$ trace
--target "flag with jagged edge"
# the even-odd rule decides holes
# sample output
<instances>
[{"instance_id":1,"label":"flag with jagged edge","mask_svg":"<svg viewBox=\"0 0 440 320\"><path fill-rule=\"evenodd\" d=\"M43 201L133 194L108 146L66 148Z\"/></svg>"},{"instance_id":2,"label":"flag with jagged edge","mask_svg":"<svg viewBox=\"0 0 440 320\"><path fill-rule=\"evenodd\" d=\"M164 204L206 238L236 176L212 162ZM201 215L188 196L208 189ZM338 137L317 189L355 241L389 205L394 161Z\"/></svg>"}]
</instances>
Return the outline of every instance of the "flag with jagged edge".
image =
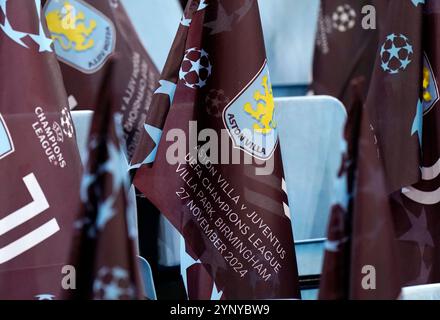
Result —
<instances>
[{"instance_id":1,"label":"flag with jagged edge","mask_svg":"<svg viewBox=\"0 0 440 320\"><path fill-rule=\"evenodd\" d=\"M0 0L0 179L1 183L0 204L0 299L15 300L44 300L61 299L69 287L63 286L64 269L69 263L69 253L72 247L73 226L79 207L79 190L82 167L76 140L76 134L68 106L67 98L60 70L42 13L40 0L26 1Z\"/></svg>"}]
</instances>

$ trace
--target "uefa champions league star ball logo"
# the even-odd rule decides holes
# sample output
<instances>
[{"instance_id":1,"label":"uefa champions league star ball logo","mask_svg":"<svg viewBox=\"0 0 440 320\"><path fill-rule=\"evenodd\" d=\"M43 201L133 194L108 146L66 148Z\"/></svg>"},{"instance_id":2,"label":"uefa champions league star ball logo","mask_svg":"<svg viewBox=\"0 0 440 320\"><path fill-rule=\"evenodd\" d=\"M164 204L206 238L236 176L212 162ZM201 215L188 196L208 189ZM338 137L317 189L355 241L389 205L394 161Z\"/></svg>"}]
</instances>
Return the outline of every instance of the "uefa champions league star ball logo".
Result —
<instances>
[{"instance_id":1,"label":"uefa champions league star ball logo","mask_svg":"<svg viewBox=\"0 0 440 320\"><path fill-rule=\"evenodd\" d=\"M351 29L355 26L356 22L356 18L357 16L355 11L350 5L346 4L344 5L338 6L335 12L333 13L332 18L333 27L337 30L341 32L345 32Z\"/></svg>"},{"instance_id":2,"label":"uefa champions league star ball logo","mask_svg":"<svg viewBox=\"0 0 440 320\"><path fill-rule=\"evenodd\" d=\"M225 95L224 91L222 90L211 89L207 95L205 100L206 112L211 116L216 118L220 118L222 115L222 111L225 106L230 102L229 98Z\"/></svg>"},{"instance_id":3,"label":"uefa champions league star ball logo","mask_svg":"<svg viewBox=\"0 0 440 320\"><path fill-rule=\"evenodd\" d=\"M404 71L412 61L413 53L414 55L413 47L410 43L409 39L403 34L397 35L393 33L393 34L388 35L386 40L383 44L381 48L381 59L382 63L381 66L384 71L393 74L397 74L401 71Z\"/></svg>"},{"instance_id":4,"label":"uefa champions league star ball logo","mask_svg":"<svg viewBox=\"0 0 440 320\"><path fill-rule=\"evenodd\" d=\"M36 295L34 298L39 301L50 301L55 300L55 296L51 294L39 294L41 295Z\"/></svg>"},{"instance_id":5,"label":"uefa champions league star ball logo","mask_svg":"<svg viewBox=\"0 0 440 320\"><path fill-rule=\"evenodd\" d=\"M208 79L212 73L212 66L210 62L208 53L202 49L200 50L196 48L191 48L186 51L185 56L183 60L179 74L179 79L183 81L186 86L193 89L205 87Z\"/></svg>"},{"instance_id":6,"label":"uefa champions league star ball logo","mask_svg":"<svg viewBox=\"0 0 440 320\"><path fill-rule=\"evenodd\" d=\"M93 287L94 294L94 298L98 300L126 300L135 298L135 291L130 281L128 273L125 269L118 267L108 268L110 267L102 267L98 272L97 277L94 282Z\"/></svg>"}]
</instances>

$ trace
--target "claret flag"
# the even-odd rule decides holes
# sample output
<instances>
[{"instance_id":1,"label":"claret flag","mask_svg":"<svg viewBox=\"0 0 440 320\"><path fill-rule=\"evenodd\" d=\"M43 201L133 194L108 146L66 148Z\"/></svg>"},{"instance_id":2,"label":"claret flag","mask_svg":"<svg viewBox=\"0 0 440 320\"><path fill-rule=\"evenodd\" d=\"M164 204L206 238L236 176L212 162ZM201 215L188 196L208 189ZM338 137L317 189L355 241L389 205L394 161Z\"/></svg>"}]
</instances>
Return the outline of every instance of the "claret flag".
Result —
<instances>
[{"instance_id":1,"label":"claret flag","mask_svg":"<svg viewBox=\"0 0 440 320\"><path fill-rule=\"evenodd\" d=\"M132 164L132 169L138 169L134 183L166 216L184 237L188 265L182 275L186 282L190 299L252 299L299 298L298 278L288 201L284 187L284 177L274 115L275 108L257 1L253 0L193 0L188 3L146 121L144 134Z\"/></svg>"},{"instance_id":2,"label":"claret flag","mask_svg":"<svg viewBox=\"0 0 440 320\"><path fill-rule=\"evenodd\" d=\"M63 285L63 272L68 264L72 241L73 224L78 211L80 178L82 169L72 120L60 70L42 12L40 0L24 1L0 0L0 179L1 183L0 204L0 299L35 299L39 300L60 299L68 288Z\"/></svg>"}]
</instances>

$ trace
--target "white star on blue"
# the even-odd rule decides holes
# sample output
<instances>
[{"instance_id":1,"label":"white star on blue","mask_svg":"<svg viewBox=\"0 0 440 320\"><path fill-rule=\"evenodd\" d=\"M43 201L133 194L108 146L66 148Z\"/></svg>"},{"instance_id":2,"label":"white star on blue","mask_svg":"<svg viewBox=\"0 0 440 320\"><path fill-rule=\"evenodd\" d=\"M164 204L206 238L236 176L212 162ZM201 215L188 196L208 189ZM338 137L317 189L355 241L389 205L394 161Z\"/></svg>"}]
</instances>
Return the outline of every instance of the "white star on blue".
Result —
<instances>
[{"instance_id":1,"label":"white star on blue","mask_svg":"<svg viewBox=\"0 0 440 320\"><path fill-rule=\"evenodd\" d=\"M203 49L201 51L201 57L208 57L209 56L207 52Z\"/></svg>"},{"instance_id":2,"label":"white star on blue","mask_svg":"<svg viewBox=\"0 0 440 320\"><path fill-rule=\"evenodd\" d=\"M200 79L198 83L195 85L198 86L200 88L204 87L205 85L206 87L207 81L208 80L202 80Z\"/></svg>"},{"instance_id":3,"label":"white star on blue","mask_svg":"<svg viewBox=\"0 0 440 320\"><path fill-rule=\"evenodd\" d=\"M406 38L406 36L402 34L398 35L406 41L410 40L408 38L407 36Z\"/></svg>"},{"instance_id":4,"label":"white star on blue","mask_svg":"<svg viewBox=\"0 0 440 320\"><path fill-rule=\"evenodd\" d=\"M404 47L403 48L407 50L408 54L410 54L414 53L413 48L413 46L409 44L408 44Z\"/></svg>"},{"instance_id":5,"label":"white star on blue","mask_svg":"<svg viewBox=\"0 0 440 320\"><path fill-rule=\"evenodd\" d=\"M208 5L205 1L207 0L201 0L199 4L199 6L197 10L198 11L205 9Z\"/></svg>"},{"instance_id":6,"label":"white star on blue","mask_svg":"<svg viewBox=\"0 0 440 320\"><path fill-rule=\"evenodd\" d=\"M191 61L190 61L192 66L190 70L188 71L190 72L195 71L199 77L200 67L201 67L200 60L195 61L197 62Z\"/></svg>"},{"instance_id":7,"label":"white star on blue","mask_svg":"<svg viewBox=\"0 0 440 320\"><path fill-rule=\"evenodd\" d=\"M390 59L394 58L392 57L399 59L399 52L401 49L402 48L398 48L393 44L395 43L393 43L391 48L387 50L390 54Z\"/></svg>"},{"instance_id":8,"label":"white star on blue","mask_svg":"<svg viewBox=\"0 0 440 320\"><path fill-rule=\"evenodd\" d=\"M382 69L385 71L389 71L390 70L388 64L389 63L383 62L381 65Z\"/></svg>"},{"instance_id":9,"label":"white star on blue","mask_svg":"<svg viewBox=\"0 0 440 320\"><path fill-rule=\"evenodd\" d=\"M394 40L396 37L397 36L393 33L387 36L387 40L389 40L393 42L394 42Z\"/></svg>"}]
</instances>

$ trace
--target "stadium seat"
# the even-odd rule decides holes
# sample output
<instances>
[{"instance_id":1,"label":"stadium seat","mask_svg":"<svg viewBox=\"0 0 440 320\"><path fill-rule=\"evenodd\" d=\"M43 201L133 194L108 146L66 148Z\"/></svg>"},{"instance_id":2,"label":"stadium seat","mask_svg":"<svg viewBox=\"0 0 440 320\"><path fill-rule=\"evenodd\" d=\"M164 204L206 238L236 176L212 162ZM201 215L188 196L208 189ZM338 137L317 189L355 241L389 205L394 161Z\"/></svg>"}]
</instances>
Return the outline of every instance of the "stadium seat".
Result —
<instances>
[{"instance_id":1,"label":"stadium seat","mask_svg":"<svg viewBox=\"0 0 440 320\"><path fill-rule=\"evenodd\" d=\"M180 234L163 214L161 214L159 222L158 243L159 266L168 267L176 267L180 265L180 246L181 238Z\"/></svg>"},{"instance_id":2,"label":"stadium seat","mask_svg":"<svg viewBox=\"0 0 440 320\"><path fill-rule=\"evenodd\" d=\"M271 79L274 87L283 86L295 86L307 84L311 82L311 74L313 54L315 46L315 38L317 26L316 22L318 16L320 1L318 0L297 1L287 0L277 0L275 6L273 1L259 0L259 5L268 58L268 61L271 72ZM281 91L274 88L277 92L277 96L281 94L285 96ZM296 58L292 59L286 58L286 55ZM289 11L289 16L283 13Z\"/></svg>"},{"instance_id":3,"label":"stadium seat","mask_svg":"<svg viewBox=\"0 0 440 320\"><path fill-rule=\"evenodd\" d=\"M138 256L139 269L140 269L145 292L146 296L149 300L157 300L157 297L155 287L152 270L150 265L147 260L140 256Z\"/></svg>"},{"instance_id":4,"label":"stadium seat","mask_svg":"<svg viewBox=\"0 0 440 320\"><path fill-rule=\"evenodd\" d=\"M321 96L307 97L281 98L276 99L277 108L275 117L278 128L290 206L292 211L292 218L295 240L299 241L324 238L326 234L327 218L334 197L333 190L333 182L337 176L341 159L340 146L343 141L343 129L346 119L346 112L344 106L337 100L331 97Z\"/></svg>"},{"instance_id":5,"label":"stadium seat","mask_svg":"<svg viewBox=\"0 0 440 320\"><path fill-rule=\"evenodd\" d=\"M77 143L81 159L84 167L86 165L88 157L88 142L89 134L93 116L93 111L71 111L72 119L73 120L76 132ZM131 234L132 233L137 233L137 217L136 198L135 189L136 188L132 187L129 192L130 196L130 214L133 215L133 220L134 222L133 229L129 230ZM135 249L139 252L139 246ZM127 170L128 168L128 161L127 163Z\"/></svg>"}]
</instances>

